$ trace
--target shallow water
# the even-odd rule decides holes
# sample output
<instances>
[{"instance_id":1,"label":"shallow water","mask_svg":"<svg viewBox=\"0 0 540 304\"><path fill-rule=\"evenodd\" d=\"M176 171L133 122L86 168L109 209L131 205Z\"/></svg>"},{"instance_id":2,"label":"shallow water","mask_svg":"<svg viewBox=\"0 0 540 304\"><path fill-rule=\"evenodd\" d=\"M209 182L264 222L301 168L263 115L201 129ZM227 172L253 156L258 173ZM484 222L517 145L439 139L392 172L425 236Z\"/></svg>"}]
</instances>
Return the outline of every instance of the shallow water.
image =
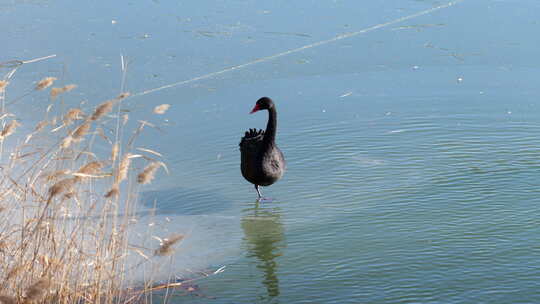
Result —
<instances>
[{"instance_id":1,"label":"shallow water","mask_svg":"<svg viewBox=\"0 0 540 304\"><path fill-rule=\"evenodd\" d=\"M140 145L163 152L171 174L162 176L142 196L143 207L157 206L157 215L172 221L170 228L189 233L174 258L174 274L226 267L223 273L197 281L198 291L175 299L181 303L244 303L539 303L540 252L537 215L540 210L536 178L540 169L540 93L538 81L540 47L535 40L540 24L536 13L540 5L534 1L465 1L448 8L360 35L224 73L217 76L130 99L134 117L145 118L154 106L165 102L173 105L164 118L153 118L165 132L150 130ZM28 82L49 74L64 75L67 82L81 83L79 98L101 101L117 93L120 86L119 53L130 59L126 88L134 93L223 69L420 12L441 3L430 1L387 1L383 3L313 2L298 4L206 1L195 4L162 2L96 4L38 1L6 3L0 11L3 23L10 24L4 60L58 54L56 58L19 69L18 79ZM275 200L257 205L255 190L240 176L238 142L245 129L265 126L266 114L247 115L257 98L265 94L276 99L279 116L278 142L288 161L288 171L282 180L262 192ZM317 23L301 21L308 16Z\"/></svg>"}]
</instances>

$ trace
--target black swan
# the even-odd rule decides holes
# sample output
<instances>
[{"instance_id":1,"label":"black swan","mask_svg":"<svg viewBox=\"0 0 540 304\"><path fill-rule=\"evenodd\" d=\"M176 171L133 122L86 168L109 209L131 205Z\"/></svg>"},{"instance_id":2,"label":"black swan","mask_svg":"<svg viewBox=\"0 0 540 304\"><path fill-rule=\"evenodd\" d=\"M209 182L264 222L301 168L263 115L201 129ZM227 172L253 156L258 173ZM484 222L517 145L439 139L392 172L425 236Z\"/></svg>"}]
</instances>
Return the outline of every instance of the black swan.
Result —
<instances>
[{"instance_id":1,"label":"black swan","mask_svg":"<svg viewBox=\"0 0 540 304\"><path fill-rule=\"evenodd\" d=\"M286 163L282 153L275 143L277 124L277 115L275 105L271 99L267 97L262 97L256 103L250 114L254 113L260 110L268 110L269 116L267 126L265 131L262 130L250 129L241 140L240 144L241 158L241 171L244 178L255 186L259 201L262 197L258 186L267 186L271 185L282 177L286 168Z\"/></svg>"}]
</instances>

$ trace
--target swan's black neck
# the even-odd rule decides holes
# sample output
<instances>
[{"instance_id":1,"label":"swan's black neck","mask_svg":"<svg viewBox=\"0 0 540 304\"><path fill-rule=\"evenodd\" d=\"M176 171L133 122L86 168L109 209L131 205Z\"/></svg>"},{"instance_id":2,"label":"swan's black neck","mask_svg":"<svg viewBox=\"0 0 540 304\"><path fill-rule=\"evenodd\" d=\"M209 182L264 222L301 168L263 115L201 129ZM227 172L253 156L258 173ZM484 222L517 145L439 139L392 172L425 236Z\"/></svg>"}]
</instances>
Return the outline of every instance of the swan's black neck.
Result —
<instances>
[{"instance_id":1,"label":"swan's black neck","mask_svg":"<svg viewBox=\"0 0 540 304\"><path fill-rule=\"evenodd\" d=\"M276 144L275 143L275 138L277 126L277 113L274 105L268 109L269 114L269 118L268 120L266 129L265 134L263 139L263 143L268 146Z\"/></svg>"}]
</instances>

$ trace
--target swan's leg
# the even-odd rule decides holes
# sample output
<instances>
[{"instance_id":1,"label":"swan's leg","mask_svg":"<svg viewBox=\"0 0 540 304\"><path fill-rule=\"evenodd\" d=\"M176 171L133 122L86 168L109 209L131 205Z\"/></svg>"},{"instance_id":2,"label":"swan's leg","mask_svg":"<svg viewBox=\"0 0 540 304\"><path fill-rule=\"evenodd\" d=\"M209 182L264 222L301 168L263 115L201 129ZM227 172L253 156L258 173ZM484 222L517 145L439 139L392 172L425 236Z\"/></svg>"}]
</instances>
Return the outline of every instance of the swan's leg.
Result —
<instances>
[{"instance_id":1,"label":"swan's leg","mask_svg":"<svg viewBox=\"0 0 540 304\"><path fill-rule=\"evenodd\" d=\"M263 203L268 202L272 202L273 200L274 199L268 198L263 197L260 191L260 189L258 185L255 185L255 188L257 192L258 196L257 202Z\"/></svg>"},{"instance_id":2,"label":"swan's leg","mask_svg":"<svg viewBox=\"0 0 540 304\"><path fill-rule=\"evenodd\" d=\"M259 189L259 185L255 185L255 188L257 192L258 196L258 200L260 200L262 197L261 193Z\"/></svg>"}]
</instances>

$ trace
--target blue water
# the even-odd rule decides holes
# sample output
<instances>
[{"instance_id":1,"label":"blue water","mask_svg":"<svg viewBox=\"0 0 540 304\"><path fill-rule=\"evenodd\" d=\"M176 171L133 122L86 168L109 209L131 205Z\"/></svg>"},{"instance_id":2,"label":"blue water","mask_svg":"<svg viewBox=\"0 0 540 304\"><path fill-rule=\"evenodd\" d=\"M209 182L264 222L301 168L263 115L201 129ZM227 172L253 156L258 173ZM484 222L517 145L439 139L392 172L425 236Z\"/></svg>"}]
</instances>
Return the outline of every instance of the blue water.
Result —
<instances>
[{"instance_id":1,"label":"blue water","mask_svg":"<svg viewBox=\"0 0 540 304\"><path fill-rule=\"evenodd\" d=\"M147 119L154 106L165 102L173 105L164 117L150 118L164 131L149 130L140 145L162 152L171 175L162 174L141 196L143 206L157 206L157 215L172 218L173 226L190 232L176 255L172 274L225 267L224 272L196 281L197 291L172 298L181 303L540 303L539 193L537 180L540 170L540 90L538 84L540 65L538 2L466 0L451 7L352 37L127 100L133 119ZM164 1L93 3L55 1L11 2L0 6L0 21L5 30L2 60L27 59L56 53L57 58L21 67L17 78L22 84L53 74L67 82L80 84L77 97L95 103L115 95L121 86L120 53L130 60L125 88L134 93L192 78L400 18L444 3L435 1L397 1L371 2L321 1L255 3L250 1L204 1L189 3ZM279 115L278 143L288 160L288 171L282 180L263 191L275 201L257 205L255 189L240 176L238 142L245 129L265 126L266 114L247 115L257 98L267 94L276 101Z\"/></svg>"}]
</instances>

